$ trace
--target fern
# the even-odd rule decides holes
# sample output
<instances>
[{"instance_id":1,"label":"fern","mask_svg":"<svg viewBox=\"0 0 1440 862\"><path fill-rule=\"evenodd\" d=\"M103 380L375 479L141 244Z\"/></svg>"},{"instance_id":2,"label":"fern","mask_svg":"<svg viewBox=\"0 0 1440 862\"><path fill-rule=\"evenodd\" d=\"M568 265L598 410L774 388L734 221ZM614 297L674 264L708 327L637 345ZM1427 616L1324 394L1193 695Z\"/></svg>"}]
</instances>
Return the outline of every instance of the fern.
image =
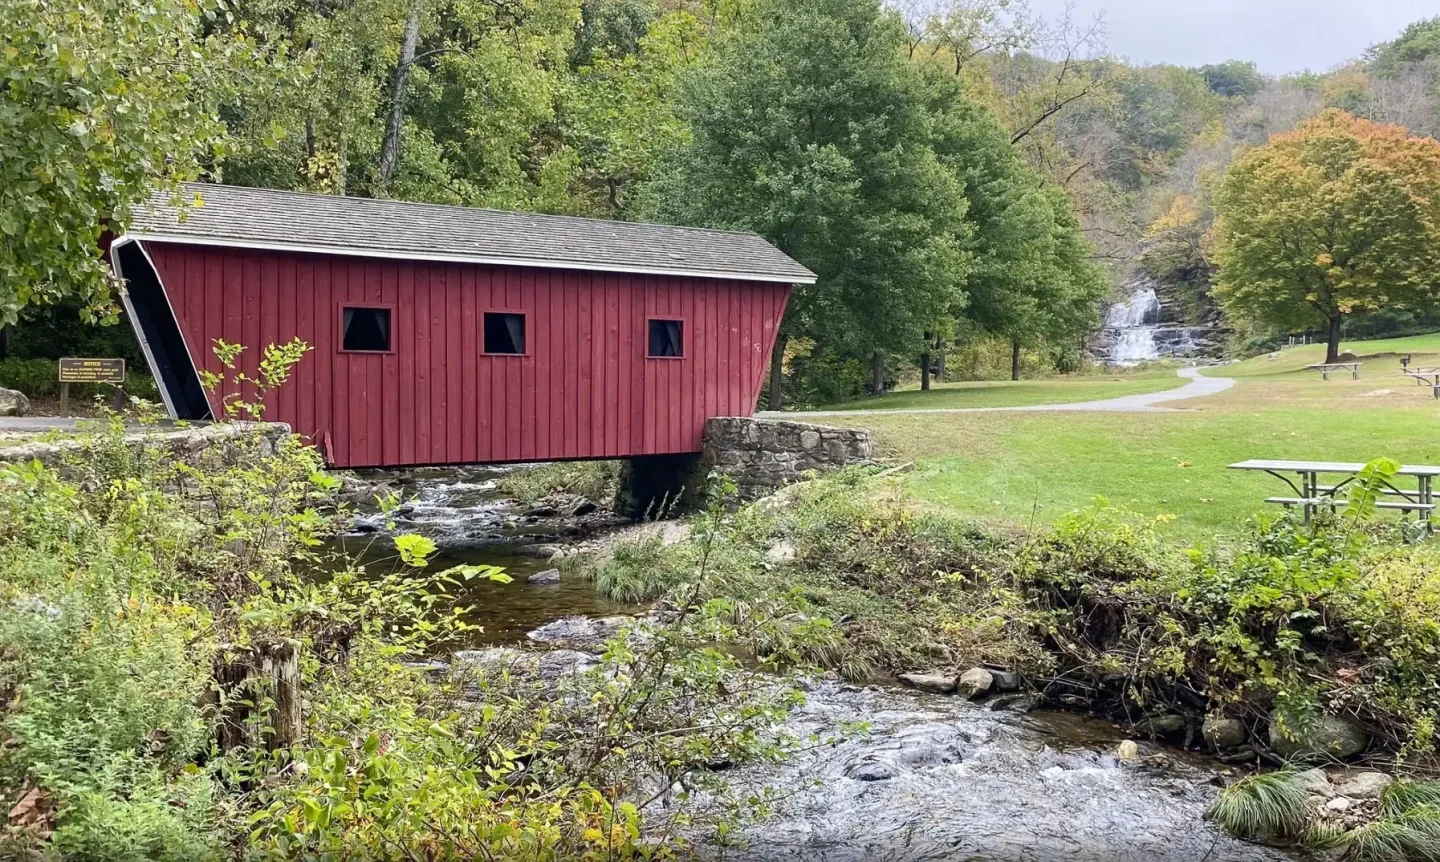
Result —
<instances>
[{"instance_id":1,"label":"fern","mask_svg":"<svg viewBox=\"0 0 1440 862\"><path fill-rule=\"evenodd\" d=\"M1406 779L1398 779L1385 788L1380 798L1381 815L1386 818L1403 814L1422 806L1440 808L1440 781L1433 781Z\"/></svg>"},{"instance_id":2,"label":"fern","mask_svg":"<svg viewBox=\"0 0 1440 862\"><path fill-rule=\"evenodd\" d=\"M1294 781L1298 770L1287 768L1274 772L1250 776L1226 788L1205 813L1205 817L1219 825L1233 836L1243 838L1278 838L1297 839L1309 833L1314 813L1308 801L1308 792Z\"/></svg>"}]
</instances>

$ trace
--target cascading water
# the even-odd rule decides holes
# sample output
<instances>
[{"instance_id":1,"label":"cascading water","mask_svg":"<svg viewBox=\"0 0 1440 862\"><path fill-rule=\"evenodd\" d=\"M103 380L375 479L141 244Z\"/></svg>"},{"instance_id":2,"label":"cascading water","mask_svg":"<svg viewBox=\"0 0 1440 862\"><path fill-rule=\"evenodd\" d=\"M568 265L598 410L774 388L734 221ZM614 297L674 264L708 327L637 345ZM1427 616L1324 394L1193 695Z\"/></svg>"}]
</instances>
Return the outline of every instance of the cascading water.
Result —
<instances>
[{"instance_id":1,"label":"cascading water","mask_svg":"<svg viewBox=\"0 0 1440 862\"><path fill-rule=\"evenodd\" d=\"M1184 358L1205 354L1214 330L1204 327L1192 327L1175 320L1168 320L1154 282L1147 278L1141 277L1131 281L1129 299L1112 305L1107 311L1101 335L1099 355L1113 365L1132 365L1145 361L1174 357Z\"/></svg>"},{"instance_id":2,"label":"cascading water","mask_svg":"<svg viewBox=\"0 0 1440 862\"><path fill-rule=\"evenodd\" d=\"M1109 309L1106 318L1106 327L1116 330L1116 336L1110 351L1110 361L1117 363L1135 362L1156 359L1161 355L1155 338L1160 318L1161 306L1156 292L1153 287L1146 286L1136 291L1128 301L1114 305Z\"/></svg>"}]
</instances>

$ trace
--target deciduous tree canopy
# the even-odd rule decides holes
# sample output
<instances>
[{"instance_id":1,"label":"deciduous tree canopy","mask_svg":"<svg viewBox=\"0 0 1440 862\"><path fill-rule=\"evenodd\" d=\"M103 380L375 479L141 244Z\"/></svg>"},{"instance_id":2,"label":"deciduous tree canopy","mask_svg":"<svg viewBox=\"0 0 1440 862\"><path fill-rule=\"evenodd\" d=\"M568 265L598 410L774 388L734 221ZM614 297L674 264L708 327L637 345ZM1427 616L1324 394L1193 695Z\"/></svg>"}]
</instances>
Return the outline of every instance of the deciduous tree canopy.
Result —
<instances>
[{"instance_id":1,"label":"deciduous tree canopy","mask_svg":"<svg viewBox=\"0 0 1440 862\"><path fill-rule=\"evenodd\" d=\"M1328 362L1336 360L1343 318L1391 306L1417 307L1434 305L1440 273L1440 141L1410 136L1404 128L1365 121L1333 109L1242 157L1228 172L1217 196L1220 295L1231 312L1281 327L1325 326L1329 334Z\"/></svg>"}]
</instances>

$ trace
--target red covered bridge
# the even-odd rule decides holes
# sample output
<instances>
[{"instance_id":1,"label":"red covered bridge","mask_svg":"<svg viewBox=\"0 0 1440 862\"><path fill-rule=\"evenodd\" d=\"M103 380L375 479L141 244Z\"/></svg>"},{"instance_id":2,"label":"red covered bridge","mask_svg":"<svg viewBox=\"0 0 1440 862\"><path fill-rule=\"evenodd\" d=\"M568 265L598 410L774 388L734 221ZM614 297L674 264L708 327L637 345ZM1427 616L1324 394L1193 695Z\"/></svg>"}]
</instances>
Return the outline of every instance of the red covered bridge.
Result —
<instances>
[{"instance_id":1,"label":"red covered bridge","mask_svg":"<svg viewBox=\"0 0 1440 862\"><path fill-rule=\"evenodd\" d=\"M290 382L273 397L266 414L314 440L334 467L377 467L629 457L698 452L707 418L752 413L791 285L814 282L813 274L753 234L196 184L183 191L204 201L183 215L165 198L155 198L111 248L113 264L126 282L125 303L167 406L174 418L206 419L221 412L221 394L202 391L198 370L221 371L211 348L216 339L245 345L241 368L254 376L262 347L298 337L312 346Z\"/></svg>"}]
</instances>

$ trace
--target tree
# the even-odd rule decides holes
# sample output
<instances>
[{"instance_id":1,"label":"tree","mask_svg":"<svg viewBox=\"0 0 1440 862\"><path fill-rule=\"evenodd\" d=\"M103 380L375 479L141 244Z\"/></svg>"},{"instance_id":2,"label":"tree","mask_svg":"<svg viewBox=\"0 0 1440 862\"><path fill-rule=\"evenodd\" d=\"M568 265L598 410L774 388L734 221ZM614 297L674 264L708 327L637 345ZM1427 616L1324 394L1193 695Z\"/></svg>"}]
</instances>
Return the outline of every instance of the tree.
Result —
<instances>
[{"instance_id":1,"label":"tree","mask_svg":"<svg viewBox=\"0 0 1440 862\"><path fill-rule=\"evenodd\" d=\"M771 361L770 406L780 404L782 360L788 338L803 334L830 350L871 360L876 392L884 391L884 357L893 351L912 355L938 311L958 307L969 262L963 247L969 239L963 185L937 158L932 146L934 133L917 67L904 59L905 29L897 15L882 12L876 0L760 0L753 11L752 28L720 39L712 59L683 77L676 113L691 129L691 140L671 153L650 188L650 215L669 222L753 230L816 272L818 284L796 288Z\"/></svg>"},{"instance_id":2,"label":"tree","mask_svg":"<svg viewBox=\"0 0 1440 862\"><path fill-rule=\"evenodd\" d=\"M1435 305L1440 274L1440 141L1410 136L1404 128L1372 123L1332 109L1238 160L1227 172L1216 198L1220 298L1231 313L1277 327L1325 326L1328 333L1327 361L1337 361L1342 322L1348 317L1387 307L1423 308Z\"/></svg>"},{"instance_id":3,"label":"tree","mask_svg":"<svg viewBox=\"0 0 1440 862\"><path fill-rule=\"evenodd\" d=\"M1231 60L1224 63L1201 66L1197 71L1211 90L1224 97L1236 97L1248 100L1263 91L1266 85L1266 80L1259 72L1255 63L1250 61Z\"/></svg>"},{"instance_id":4,"label":"tree","mask_svg":"<svg viewBox=\"0 0 1440 862\"><path fill-rule=\"evenodd\" d=\"M0 324L14 323L21 307L74 299L93 315L112 316L111 275L101 253L101 232L124 230L133 209L156 191L176 189L180 181L194 178L224 153L225 131L218 108L234 90L252 48L242 27L213 28L231 12L221 0L98 0L81 4L30 0L0 0L0 30L6 35L0 54L0 277Z\"/></svg>"},{"instance_id":5,"label":"tree","mask_svg":"<svg viewBox=\"0 0 1440 862\"><path fill-rule=\"evenodd\" d=\"M1081 234L1071 203L1060 188L1046 182L1010 142L1010 136L990 112L968 102L955 79L927 69L932 112L937 130L935 147L939 160L962 179L966 198L966 218L973 228L966 248L975 260L966 284L965 318L981 331L1011 341L1013 358L1021 349L1049 338L1060 339L1092 328L1097 301L1107 287L1101 273L1090 261L1092 250ZM942 319L933 327L941 331L950 328ZM1012 362L1012 375L1018 374L1018 362Z\"/></svg>"}]
</instances>

